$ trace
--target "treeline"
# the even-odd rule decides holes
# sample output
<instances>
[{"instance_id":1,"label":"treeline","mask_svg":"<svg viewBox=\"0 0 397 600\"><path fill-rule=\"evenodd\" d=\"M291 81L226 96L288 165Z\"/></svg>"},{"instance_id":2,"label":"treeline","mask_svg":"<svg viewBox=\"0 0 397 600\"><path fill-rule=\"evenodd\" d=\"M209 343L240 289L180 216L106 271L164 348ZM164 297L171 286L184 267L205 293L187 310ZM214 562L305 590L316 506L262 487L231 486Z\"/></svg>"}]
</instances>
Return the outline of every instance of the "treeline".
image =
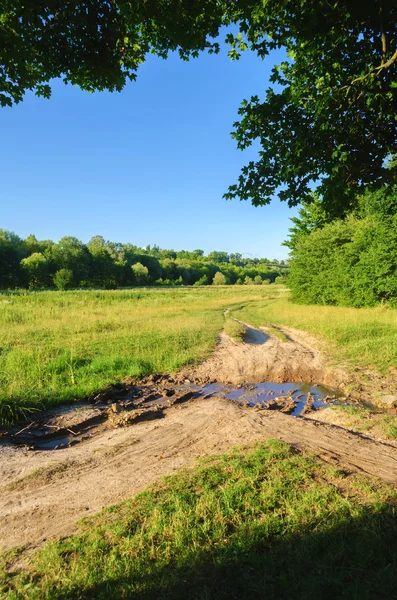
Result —
<instances>
[{"instance_id":1,"label":"treeline","mask_svg":"<svg viewBox=\"0 0 397 600\"><path fill-rule=\"evenodd\" d=\"M29 235L26 239L22 239L13 233L0 229L0 289L30 288L39 289L55 287L59 289L76 288L104 288L109 289L139 285L189 285L256 284L271 283L286 272L287 266L284 261L252 258L243 258L241 254L230 254L223 252L211 252L206 256L202 250L186 251L163 250L157 246L141 248L129 243L125 244L106 241L100 236L95 236L86 244L74 237L64 237L57 244L50 240L37 240L34 235Z\"/></svg>"},{"instance_id":2,"label":"treeline","mask_svg":"<svg viewBox=\"0 0 397 600\"><path fill-rule=\"evenodd\" d=\"M286 244L291 248L291 258L289 264L288 284L292 291L292 299L300 303L339 305L358 307L366 306L370 307L382 303L392 306L397 306L397 186L389 186L375 193L368 192L359 198L358 207L353 211L347 212L341 219L330 219L318 198L314 198L314 202L303 206L297 218L293 218L294 226L290 231L290 237Z\"/></svg>"}]
</instances>

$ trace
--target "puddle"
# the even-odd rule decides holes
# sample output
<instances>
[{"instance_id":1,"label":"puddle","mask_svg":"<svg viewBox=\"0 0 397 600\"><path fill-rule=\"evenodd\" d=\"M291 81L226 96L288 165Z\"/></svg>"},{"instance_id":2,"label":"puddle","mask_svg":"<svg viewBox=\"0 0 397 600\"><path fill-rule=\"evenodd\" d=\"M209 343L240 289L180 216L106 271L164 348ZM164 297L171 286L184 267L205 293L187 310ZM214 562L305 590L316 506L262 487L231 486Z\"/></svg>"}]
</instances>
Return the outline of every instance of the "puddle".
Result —
<instances>
[{"instance_id":1,"label":"puddle","mask_svg":"<svg viewBox=\"0 0 397 600\"><path fill-rule=\"evenodd\" d=\"M302 383L275 383L265 382L256 384L246 384L238 388L232 386L217 384L211 384L203 388L203 393L221 396L231 400L239 402L243 406L247 405L252 406L259 405L264 408L280 410L286 409L285 412L297 417L310 411L327 407L331 404L341 403L341 398L345 396L338 390L327 388L325 386Z\"/></svg>"},{"instance_id":2,"label":"puddle","mask_svg":"<svg viewBox=\"0 0 397 600\"><path fill-rule=\"evenodd\" d=\"M237 386L214 383L201 386L187 382L183 385L167 386L156 384L142 387L134 386L122 393L106 394L98 394L94 403L78 403L39 414L37 420L25 426L15 426L6 431L0 432L0 442L25 447L32 450L52 450L65 449L88 439L102 431L164 416L164 409L198 398L209 400L214 397L222 397L246 407L255 407L263 409L276 410L298 417L333 404L346 404L344 395L340 391L322 386L303 383L269 383L244 384Z\"/></svg>"}]
</instances>

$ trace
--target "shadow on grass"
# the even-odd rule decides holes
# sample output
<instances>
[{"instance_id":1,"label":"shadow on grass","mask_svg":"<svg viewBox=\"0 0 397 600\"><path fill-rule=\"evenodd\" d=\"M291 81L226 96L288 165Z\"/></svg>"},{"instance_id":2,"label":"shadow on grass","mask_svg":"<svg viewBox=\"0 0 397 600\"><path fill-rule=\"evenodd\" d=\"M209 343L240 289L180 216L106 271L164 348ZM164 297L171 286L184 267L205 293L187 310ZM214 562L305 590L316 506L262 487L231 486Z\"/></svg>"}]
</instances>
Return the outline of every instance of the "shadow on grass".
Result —
<instances>
[{"instance_id":1,"label":"shadow on grass","mask_svg":"<svg viewBox=\"0 0 397 600\"><path fill-rule=\"evenodd\" d=\"M260 522L250 529L249 536L232 537L220 547L214 547L203 553L190 553L183 561L171 555L167 563L158 564L154 561L146 565L145 569L134 573L133 557L125 576L101 581L87 589L75 588L56 593L51 598L107 599L136 598L145 600L154 599L249 599L253 598L334 599L338 598L359 599L371 599L395 598L397 586L397 523L394 507L384 506L370 509L359 509L360 517L344 519L339 525L327 530L324 520L307 524L308 534L282 536L282 532L275 538L266 537ZM100 555L97 565L100 571Z\"/></svg>"}]
</instances>

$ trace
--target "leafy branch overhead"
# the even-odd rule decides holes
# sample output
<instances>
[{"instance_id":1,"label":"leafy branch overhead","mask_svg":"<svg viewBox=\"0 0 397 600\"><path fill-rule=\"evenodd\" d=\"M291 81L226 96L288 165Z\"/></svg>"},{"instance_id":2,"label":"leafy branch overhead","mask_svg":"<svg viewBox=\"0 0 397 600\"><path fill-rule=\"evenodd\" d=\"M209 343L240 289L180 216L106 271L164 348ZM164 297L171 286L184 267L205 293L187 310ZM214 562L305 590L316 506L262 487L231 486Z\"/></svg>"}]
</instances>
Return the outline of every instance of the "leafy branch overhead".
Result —
<instances>
[{"instance_id":1,"label":"leafy branch overhead","mask_svg":"<svg viewBox=\"0 0 397 600\"><path fill-rule=\"evenodd\" d=\"M125 0L52 0L45 2L3 0L0 16L0 103L5 106L20 102L28 89L49 98L51 79L59 77L88 91L101 90L121 91L127 80L135 80L139 66L151 52L165 59L169 51L177 51L185 61L203 51L219 53L221 33L229 45L231 58L238 59L241 52L250 49L265 59L273 49L286 48L287 59L273 69L270 86L263 99L255 95L242 103L232 134L241 150L256 141L260 143L259 157L244 167L236 184L231 186L225 197L249 200L257 206L269 203L275 194L291 206L311 199L310 191L315 187L330 215L342 215L354 204L356 196L367 186L378 187L395 179L396 168L387 168L389 159L396 153L397 113L397 3L393 0L351 0L347 1L313 0L195 0L151 0L132 2Z\"/></svg>"}]
</instances>

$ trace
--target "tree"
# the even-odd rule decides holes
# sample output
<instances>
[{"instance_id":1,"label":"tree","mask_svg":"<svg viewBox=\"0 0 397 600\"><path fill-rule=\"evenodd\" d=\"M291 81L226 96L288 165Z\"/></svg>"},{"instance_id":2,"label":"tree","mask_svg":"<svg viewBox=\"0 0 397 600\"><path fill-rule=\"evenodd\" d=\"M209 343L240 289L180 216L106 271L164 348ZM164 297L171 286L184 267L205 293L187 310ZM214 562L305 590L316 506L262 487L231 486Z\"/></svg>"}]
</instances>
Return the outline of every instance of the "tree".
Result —
<instances>
[{"instance_id":1,"label":"tree","mask_svg":"<svg viewBox=\"0 0 397 600\"><path fill-rule=\"evenodd\" d=\"M136 285L147 285L149 282L149 271L147 267L138 262L131 266L133 272Z\"/></svg>"},{"instance_id":2,"label":"tree","mask_svg":"<svg viewBox=\"0 0 397 600\"><path fill-rule=\"evenodd\" d=\"M59 269L55 274L53 279L55 287L59 290L64 290L72 285L73 277L73 272L68 269Z\"/></svg>"},{"instance_id":3,"label":"tree","mask_svg":"<svg viewBox=\"0 0 397 600\"><path fill-rule=\"evenodd\" d=\"M16 286L23 285L23 272L21 268L21 260L27 256L28 252L24 243L16 234L2 229L0 229L0 289L11 288Z\"/></svg>"},{"instance_id":4,"label":"tree","mask_svg":"<svg viewBox=\"0 0 397 600\"><path fill-rule=\"evenodd\" d=\"M217 272L216 272L213 278L212 284L215 285L225 285L228 283L226 278L224 274L219 271Z\"/></svg>"},{"instance_id":5,"label":"tree","mask_svg":"<svg viewBox=\"0 0 397 600\"><path fill-rule=\"evenodd\" d=\"M70 236L65 236L56 244L52 247L51 254L57 270L63 268L71 270L73 273L73 286L76 287L80 284L80 281L88 279L90 256L87 248L81 241L74 237Z\"/></svg>"},{"instance_id":6,"label":"tree","mask_svg":"<svg viewBox=\"0 0 397 600\"><path fill-rule=\"evenodd\" d=\"M49 284L49 265L47 259L40 253L36 252L21 260L21 265L27 274L28 282L30 288L46 288Z\"/></svg>"},{"instance_id":7,"label":"tree","mask_svg":"<svg viewBox=\"0 0 397 600\"><path fill-rule=\"evenodd\" d=\"M397 3L393 0L356 0L335 2L306 0L221 0L173 1L159 0L132 4L123 0L91 2L57 0L39 3L7 0L0 17L0 103L8 106L21 100L28 89L47 97L51 93L49 80L60 77L89 91L106 89L120 92L127 80L135 79L138 67L150 52L165 58L169 51L177 51L185 61L203 51L220 52L218 33L226 27L226 41L230 47L229 55L236 60L248 47L264 59L273 49L284 47L288 58L273 69L271 84L263 101L256 95L242 103L233 134L241 150L258 141L261 146L258 160L249 162L243 169L237 183L229 188L225 198L249 199L257 206L269 203L275 194L291 206L312 201L311 191L314 185L330 214L339 216L355 203L356 196L368 185L376 188L396 177L396 168L386 169L387 158L396 153L397 114Z\"/></svg>"}]
</instances>

